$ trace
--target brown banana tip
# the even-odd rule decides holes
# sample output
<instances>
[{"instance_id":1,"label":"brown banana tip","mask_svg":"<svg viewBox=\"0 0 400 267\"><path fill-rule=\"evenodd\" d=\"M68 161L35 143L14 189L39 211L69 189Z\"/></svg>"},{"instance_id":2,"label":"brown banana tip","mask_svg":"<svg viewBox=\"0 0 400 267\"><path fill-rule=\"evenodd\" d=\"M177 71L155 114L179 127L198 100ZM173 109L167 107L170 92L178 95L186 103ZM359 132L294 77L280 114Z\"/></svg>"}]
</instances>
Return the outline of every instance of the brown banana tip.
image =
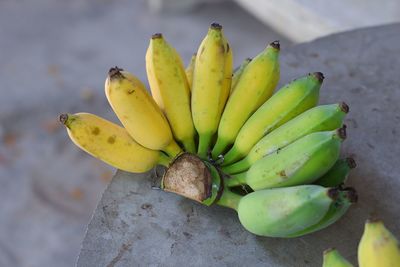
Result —
<instances>
[{"instance_id":1,"label":"brown banana tip","mask_svg":"<svg viewBox=\"0 0 400 267\"><path fill-rule=\"evenodd\" d=\"M68 114L61 114L59 117L59 121L64 125L65 125L68 119Z\"/></svg>"},{"instance_id":2,"label":"brown banana tip","mask_svg":"<svg viewBox=\"0 0 400 267\"><path fill-rule=\"evenodd\" d=\"M344 126L336 130L336 133L339 138L343 140L345 140L347 136L346 130L347 126L346 125L342 125Z\"/></svg>"},{"instance_id":3,"label":"brown banana tip","mask_svg":"<svg viewBox=\"0 0 400 267\"><path fill-rule=\"evenodd\" d=\"M122 76L121 71L123 71L123 69L116 66L111 68L110 69L108 73L108 74L110 78L114 78Z\"/></svg>"},{"instance_id":4,"label":"brown banana tip","mask_svg":"<svg viewBox=\"0 0 400 267\"><path fill-rule=\"evenodd\" d=\"M278 50L280 50L280 44L279 40L276 40L271 43L269 45L274 48Z\"/></svg>"},{"instance_id":5,"label":"brown banana tip","mask_svg":"<svg viewBox=\"0 0 400 267\"><path fill-rule=\"evenodd\" d=\"M322 72L316 72L312 73L313 76L321 83L322 83L325 77L324 76Z\"/></svg>"},{"instance_id":6,"label":"brown banana tip","mask_svg":"<svg viewBox=\"0 0 400 267\"><path fill-rule=\"evenodd\" d=\"M252 58L249 57L245 59L245 61L250 62L252 61Z\"/></svg>"},{"instance_id":7,"label":"brown banana tip","mask_svg":"<svg viewBox=\"0 0 400 267\"><path fill-rule=\"evenodd\" d=\"M329 188L327 194L328 194L328 198L329 196L332 200L336 200L338 198L339 194L339 189L337 188Z\"/></svg>"},{"instance_id":8,"label":"brown banana tip","mask_svg":"<svg viewBox=\"0 0 400 267\"><path fill-rule=\"evenodd\" d=\"M351 187L348 187L344 189L345 194L345 198L346 198L352 203L357 203L358 199L358 195L355 189Z\"/></svg>"},{"instance_id":9,"label":"brown banana tip","mask_svg":"<svg viewBox=\"0 0 400 267\"><path fill-rule=\"evenodd\" d=\"M153 34L151 38L154 39L159 39L163 38L163 37L162 33L157 33Z\"/></svg>"},{"instance_id":10,"label":"brown banana tip","mask_svg":"<svg viewBox=\"0 0 400 267\"><path fill-rule=\"evenodd\" d=\"M383 223L383 222L380 218L372 217L366 220L366 224L377 223Z\"/></svg>"},{"instance_id":11,"label":"brown banana tip","mask_svg":"<svg viewBox=\"0 0 400 267\"><path fill-rule=\"evenodd\" d=\"M218 24L220 23L214 22L210 25L210 28L217 30L221 30L222 29L222 25Z\"/></svg>"},{"instance_id":12,"label":"brown banana tip","mask_svg":"<svg viewBox=\"0 0 400 267\"><path fill-rule=\"evenodd\" d=\"M340 102L339 105L340 109L345 113L347 114L349 111L349 106L344 102Z\"/></svg>"},{"instance_id":13,"label":"brown banana tip","mask_svg":"<svg viewBox=\"0 0 400 267\"><path fill-rule=\"evenodd\" d=\"M346 161L348 165L351 169L353 169L357 167L357 165L354 159L350 157L346 158Z\"/></svg>"}]
</instances>

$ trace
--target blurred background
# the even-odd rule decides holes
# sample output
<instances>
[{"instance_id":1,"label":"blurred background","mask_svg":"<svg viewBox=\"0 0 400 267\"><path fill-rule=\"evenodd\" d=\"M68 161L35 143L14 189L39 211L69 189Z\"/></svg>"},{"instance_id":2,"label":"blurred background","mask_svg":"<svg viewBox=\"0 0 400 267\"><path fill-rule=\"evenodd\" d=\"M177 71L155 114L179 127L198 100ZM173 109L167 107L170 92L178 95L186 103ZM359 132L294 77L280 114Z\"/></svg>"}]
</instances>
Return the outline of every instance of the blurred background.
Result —
<instances>
[{"instance_id":1,"label":"blurred background","mask_svg":"<svg viewBox=\"0 0 400 267\"><path fill-rule=\"evenodd\" d=\"M66 1L42 0L0 0L0 91L0 266L71 266L75 264L90 216L115 170L81 152L69 140L65 131L58 122L58 115L63 112L73 113L83 111L94 113L117 122L103 94L104 81L109 68L116 65L132 72L147 83L144 58L149 38L153 33L160 32L178 50L186 64L204 36L210 23L216 21L222 24L233 48L235 65L239 65L243 59L256 55L270 42L280 39L282 49L298 42L308 41L327 34L362 27L394 22L400 18L400 3L396 1L332 1L288 0L219 1L205 0L141 0L137 1L119 0L70 0Z\"/></svg>"}]
</instances>

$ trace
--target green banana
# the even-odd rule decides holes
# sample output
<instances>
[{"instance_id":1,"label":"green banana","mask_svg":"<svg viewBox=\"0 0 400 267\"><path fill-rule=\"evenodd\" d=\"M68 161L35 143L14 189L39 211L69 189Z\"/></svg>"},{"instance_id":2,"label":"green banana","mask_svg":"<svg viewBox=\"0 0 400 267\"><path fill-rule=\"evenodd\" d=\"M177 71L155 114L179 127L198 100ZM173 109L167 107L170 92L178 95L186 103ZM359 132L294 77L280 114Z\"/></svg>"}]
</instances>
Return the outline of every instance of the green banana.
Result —
<instances>
[{"instance_id":1,"label":"green banana","mask_svg":"<svg viewBox=\"0 0 400 267\"><path fill-rule=\"evenodd\" d=\"M251 149L261 138L269 133L276 128L300 114L318 104L320 88L324 78L323 73L316 72L297 79L288 84L281 89L263 104L245 123L240 130L236 138L233 146L224 157L223 165L227 165L234 162L248 154Z\"/></svg>"},{"instance_id":2,"label":"green banana","mask_svg":"<svg viewBox=\"0 0 400 267\"><path fill-rule=\"evenodd\" d=\"M340 254L336 249L332 248L331 249L325 250L323 256L323 263L322 267L353 267L353 265L349 262L342 256Z\"/></svg>"},{"instance_id":3,"label":"green banana","mask_svg":"<svg viewBox=\"0 0 400 267\"><path fill-rule=\"evenodd\" d=\"M203 158L206 158L212 139L218 128L220 117L223 92L224 88L226 52L225 39L223 35L222 26L214 22L210 27L208 32L199 47L195 61L195 66L193 74L192 95L191 101L192 115L194 124L199 136L198 155Z\"/></svg>"},{"instance_id":4,"label":"green banana","mask_svg":"<svg viewBox=\"0 0 400 267\"><path fill-rule=\"evenodd\" d=\"M341 184L345 183L346 180L350 172L350 170L356 167L356 163L353 158L347 158L345 159L339 159L329 171L315 182L315 184L316 184L327 187L331 187L338 186Z\"/></svg>"},{"instance_id":5,"label":"green banana","mask_svg":"<svg viewBox=\"0 0 400 267\"><path fill-rule=\"evenodd\" d=\"M238 213L239 219L242 225L250 232L257 235L273 237L287 237L308 227L315 224L323 218L328 211L332 203L335 202L338 195L338 189L321 187L316 185L302 185L302 186L268 189L254 192L242 197L231 192L226 188L217 204L235 209Z\"/></svg>"},{"instance_id":6,"label":"green banana","mask_svg":"<svg viewBox=\"0 0 400 267\"><path fill-rule=\"evenodd\" d=\"M334 130L342 126L344 118L349 109L345 103L338 103L340 104L324 105L315 107L301 114L273 131L264 137L254 146L246 157L240 161L230 165L221 167L223 171L228 174L233 174L242 172L248 170L252 164L265 156L285 147L300 138L314 132Z\"/></svg>"},{"instance_id":7,"label":"green banana","mask_svg":"<svg viewBox=\"0 0 400 267\"><path fill-rule=\"evenodd\" d=\"M346 188L340 190L337 200L333 203L331 205L328 211L322 219L318 223L302 230L298 232L292 234L287 237L297 237L305 235L314 232L318 231L327 227L339 220L347 211L352 204L357 202L358 197L356 191L352 188Z\"/></svg>"},{"instance_id":8,"label":"green banana","mask_svg":"<svg viewBox=\"0 0 400 267\"><path fill-rule=\"evenodd\" d=\"M240 129L253 112L265 102L272 94L279 80L279 42L273 42L262 52L251 61L244 70L233 92L230 96L227 102L218 127L218 134L217 141L212 151L212 155L214 159L224 152L227 146L233 143Z\"/></svg>"},{"instance_id":9,"label":"green banana","mask_svg":"<svg viewBox=\"0 0 400 267\"><path fill-rule=\"evenodd\" d=\"M234 175L230 178L226 179L226 183L229 187L241 184L248 184L254 191L267 188L282 187L311 183L326 173L334 164L339 156L341 142L345 139L346 135L345 128L341 128L334 131L316 132L301 138L288 146L269 155L255 162L248 171Z\"/></svg>"},{"instance_id":10,"label":"green banana","mask_svg":"<svg viewBox=\"0 0 400 267\"><path fill-rule=\"evenodd\" d=\"M193 75L194 70L196 55L197 57L197 53L194 53L191 58L189 63L185 70L186 75L189 87L190 91L192 87Z\"/></svg>"},{"instance_id":11,"label":"green banana","mask_svg":"<svg viewBox=\"0 0 400 267\"><path fill-rule=\"evenodd\" d=\"M250 58L246 58L241 64L234 72L232 76L232 78L230 94L234 91L235 87L243 72L246 66L250 63L252 59Z\"/></svg>"}]
</instances>

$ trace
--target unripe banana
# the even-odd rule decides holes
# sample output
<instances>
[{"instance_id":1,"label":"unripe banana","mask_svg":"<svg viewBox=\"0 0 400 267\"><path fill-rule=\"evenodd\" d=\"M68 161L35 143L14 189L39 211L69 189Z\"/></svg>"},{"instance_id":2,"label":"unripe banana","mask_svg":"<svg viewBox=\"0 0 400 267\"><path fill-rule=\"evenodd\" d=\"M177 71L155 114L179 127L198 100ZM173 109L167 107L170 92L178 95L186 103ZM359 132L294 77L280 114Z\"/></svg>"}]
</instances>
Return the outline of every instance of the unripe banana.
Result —
<instances>
[{"instance_id":1,"label":"unripe banana","mask_svg":"<svg viewBox=\"0 0 400 267\"><path fill-rule=\"evenodd\" d=\"M399 242L393 235L384 225L382 221L372 221L370 220L366 222L364 232L358 247L358 262L360 267L396 267L400 266L400 246Z\"/></svg>"},{"instance_id":2,"label":"unripe banana","mask_svg":"<svg viewBox=\"0 0 400 267\"><path fill-rule=\"evenodd\" d=\"M227 186L235 186L239 184L247 184L255 191L267 188L282 187L312 183L327 172L334 164L339 156L341 142L346 138L345 128L341 128L334 131L319 132L313 133L301 138L288 146L269 155L255 162L247 172L236 174L226 180Z\"/></svg>"},{"instance_id":3,"label":"unripe banana","mask_svg":"<svg viewBox=\"0 0 400 267\"><path fill-rule=\"evenodd\" d=\"M353 265L349 262L342 256L340 254L336 249L332 248L331 249L325 250L323 256L323 266L321 267L353 267Z\"/></svg>"},{"instance_id":4,"label":"unripe banana","mask_svg":"<svg viewBox=\"0 0 400 267\"><path fill-rule=\"evenodd\" d=\"M315 107L305 112L274 130L259 141L255 145L244 159L231 165L222 167L223 171L228 174L233 174L245 171L258 160L265 156L285 147L298 139L314 132L334 130L342 126L344 118L348 110L348 106L344 103L338 103L340 104L324 105Z\"/></svg>"},{"instance_id":5,"label":"unripe banana","mask_svg":"<svg viewBox=\"0 0 400 267\"><path fill-rule=\"evenodd\" d=\"M68 134L71 139L77 146L91 155L101 160L114 167L125 171L139 173L146 172L158 164L167 166L171 160L160 151L152 150L142 146L135 141L128 133L125 129L111 122L92 114L86 113L79 113L75 114L64 114L60 115L60 121L66 126Z\"/></svg>"},{"instance_id":6,"label":"unripe banana","mask_svg":"<svg viewBox=\"0 0 400 267\"><path fill-rule=\"evenodd\" d=\"M308 227L315 224L323 218L328 211L330 206L335 200L337 196L337 189L330 189L314 185L304 185L302 186L270 189L253 192L243 197L239 202L237 210L241 224L249 231L257 235L275 237L287 237Z\"/></svg>"},{"instance_id":7,"label":"unripe banana","mask_svg":"<svg viewBox=\"0 0 400 267\"><path fill-rule=\"evenodd\" d=\"M213 136L217 130L220 117L220 110L225 74L225 66L226 54L224 42L224 38L221 25L213 22L210 27L206 36L201 43L196 57L193 78L192 95L191 102L193 122L199 135L198 155L205 159Z\"/></svg>"},{"instance_id":8,"label":"unripe banana","mask_svg":"<svg viewBox=\"0 0 400 267\"><path fill-rule=\"evenodd\" d=\"M195 63L195 60L197 55L198 54L194 53L191 58L189 63L185 70L186 75L189 87L190 91L192 87L193 78L193 75Z\"/></svg>"},{"instance_id":9,"label":"unripe banana","mask_svg":"<svg viewBox=\"0 0 400 267\"><path fill-rule=\"evenodd\" d=\"M190 107L190 92L185 72L182 65L180 64L181 60L179 56L176 52L166 41L161 34L154 34L151 39L146 55L146 67L148 79L151 86L151 91L154 92L156 91L163 104L163 110L168 120L172 130L173 135L176 140L180 141L188 152L195 153L196 149L194 140L195 132Z\"/></svg>"},{"instance_id":10,"label":"unripe banana","mask_svg":"<svg viewBox=\"0 0 400 267\"><path fill-rule=\"evenodd\" d=\"M352 169L356 167L356 163L353 158L347 158L345 159L339 159L329 171L315 182L315 184L316 184L327 187L333 187L338 186L344 183L345 183L346 180L351 170Z\"/></svg>"},{"instance_id":11,"label":"unripe banana","mask_svg":"<svg viewBox=\"0 0 400 267\"><path fill-rule=\"evenodd\" d=\"M162 150L174 157L182 151L174 140L167 120L160 109L149 94L142 82L131 74L116 67L110 69L108 76L105 83L105 92L108 100L112 108L123 125L133 139L143 146L155 150Z\"/></svg>"},{"instance_id":12,"label":"unripe banana","mask_svg":"<svg viewBox=\"0 0 400 267\"><path fill-rule=\"evenodd\" d=\"M261 53L250 62L244 70L233 92L230 96L227 102L218 127L218 136L216 144L213 149L212 154L215 158L224 152L227 146L233 143L240 129L253 112L267 100L272 94L279 80L279 42L273 42Z\"/></svg>"},{"instance_id":13,"label":"unripe banana","mask_svg":"<svg viewBox=\"0 0 400 267\"><path fill-rule=\"evenodd\" d=\"M246 66L250 63L252 59L250 58L246 58L237 69L233 72L231 85L231 89L230 93L231 95L235 88L235 87L243 72Z\"/></svg>"},{"instance_id":14,"label":"unripe banana","mask_svg":"<svg viewBox=\"0 0 400 267\"><path fill-rule=\"evenodd\" d=\"M347 211L351 205L357 202L358 197L356 191L352 188L344 188L339 192L337 200L333 203L331 205L328 211L322 219L317 223L313 225L298 232L292 234L287 237L297 237L301 236L318 231L327 227L339 220Z\"/></svg>"},{"instance_id":15,"label":"unripe banana","mask_svg":"<svg viewBox=\"0 0 400 267\"><path fill-rule=\"evenodd\" d=\"M245 123L240 130L236 138L233 146L224 157L223 166L232 163L248 154L251 149L261 138L269 133L276 128L300 114L318 104L320 87L324 78L323 73L317 72L295 80L285 86L264 103ZM212 155L216 157L219 155Z\"/></svg>"}]
</instances>

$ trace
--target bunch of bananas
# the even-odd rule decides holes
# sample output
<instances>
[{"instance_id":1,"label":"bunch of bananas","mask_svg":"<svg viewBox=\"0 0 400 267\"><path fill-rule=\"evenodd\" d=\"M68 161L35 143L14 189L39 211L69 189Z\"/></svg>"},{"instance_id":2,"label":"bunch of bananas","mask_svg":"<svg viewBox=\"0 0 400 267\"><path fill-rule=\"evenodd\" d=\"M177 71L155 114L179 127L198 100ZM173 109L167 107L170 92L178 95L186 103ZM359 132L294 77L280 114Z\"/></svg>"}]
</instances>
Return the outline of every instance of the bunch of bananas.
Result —
<instances>
[{"instance_id":1,"label":"bunch of bananas","mask_svg":"<svg viewBox=\"0 0 400 267\"><path fill-rule=\"evenodd\" d=\"M233 53L221 26L214 22L185 70L180 54L164 39L163 34L153 34L146 55L146 69L151 91L151 96L141 81L133 75L117 67L111 68L105 83L105 93L112 108L123 126L119 126L89 113L63 114L60 118L73 142L88 153L119 169L131 172L147 172L158 164L167 167L160 186L166 191L173 192L208 205L217 204L235 209L243 226L253 234L276 237L295 237L322 229L338 220L358 198L355 190L341 186L356 163L351 158L339 159L340 147L347 134L343 121L350 108L344 103L317 106L319 93L324 77L320 72L310 73L289 83L273 94L280 78L279 56L280 46L278 41L272 42L259 54L252 59L245 59L238 69L233 70Z\"/></svg>"},{"instance_id":2,"label":"bunch of bananas","mask_svg":"<svg viewBox=\"0 0 400 267\"><path fill-rule=\"evenodd\" d=\"M400 243L385 226L381 220L368 220L365 225L365 229L358 247L358 261L360 267L396 267L400 266ZM353 265L344 258L340 254L335 248L324 251L323 263L323 267L353 267Z\"/></svg>"}]
</instances>

